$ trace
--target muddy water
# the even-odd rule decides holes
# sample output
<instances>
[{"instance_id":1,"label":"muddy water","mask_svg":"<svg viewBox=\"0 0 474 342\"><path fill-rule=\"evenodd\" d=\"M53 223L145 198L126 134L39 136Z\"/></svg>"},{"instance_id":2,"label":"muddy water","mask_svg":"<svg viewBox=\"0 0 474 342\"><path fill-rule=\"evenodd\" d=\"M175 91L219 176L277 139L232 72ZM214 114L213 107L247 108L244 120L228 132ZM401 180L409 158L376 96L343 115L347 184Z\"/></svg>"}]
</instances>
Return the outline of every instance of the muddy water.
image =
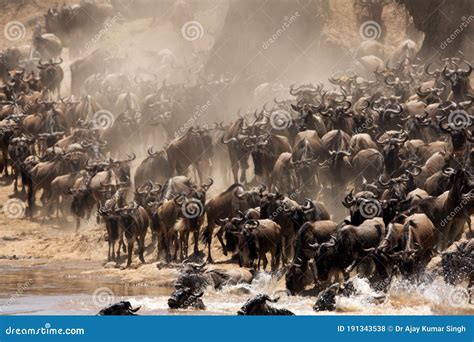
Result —
<instances>
[{"instance_id":1,"label":"muddy water","mask_svg":"<svg viewBox=\"0 0 474 342\"><path fill-rule=\"evenodd\" d=\"M173 289L169 286L156 286L145 283L131 285L118 278L91 274L89 270L103 267L95 262L62 262L27 265L13 262L1 265L0 302L0 314L25 315L92 315L108 304L122 300L128 300L135 306L143 306L139 313L151 315L176 314L197 315L202 314L233 315L249 297L259 293L267 293L281 298L276 306L287 308L300 315L315 315L312 306L315 301L315 297L287 296L282 285L282 281L266 273L259 273L252 283L226 287L219 291L208 289L203 298L207 311L185 310L167 310L167 300ZM355 283L358 293L350 298L338 298L336 314L474 314L474 305L469 304L467 294L463 287L448 286L438 277L427 282L415 285L402 281L395 281L385 299L381 298L382 294L372 290L364 279L357 279ZM328 312L319 314L335 314Z\"/></svg>"}]
</instances>

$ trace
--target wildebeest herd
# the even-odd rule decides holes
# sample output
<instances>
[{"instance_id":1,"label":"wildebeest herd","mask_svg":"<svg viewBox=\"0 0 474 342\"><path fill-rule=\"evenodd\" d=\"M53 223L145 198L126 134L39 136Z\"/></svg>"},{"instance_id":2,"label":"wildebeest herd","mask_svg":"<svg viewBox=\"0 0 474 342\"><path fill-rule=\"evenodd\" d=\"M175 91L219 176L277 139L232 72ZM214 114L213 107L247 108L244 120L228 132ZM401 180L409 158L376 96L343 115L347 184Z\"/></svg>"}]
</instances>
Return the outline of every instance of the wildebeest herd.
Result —
<instances>
[{"instance_id":1,"label":"wildebeest herd","mask_svg":"<svg viewBox=\"0 0 474 342\"><path fill-rule=\"evenodd\" d=\"M18 47L5 49L0 53L0 140L2 169L5 177L13 176L13 195L27 199L26 218L74 217L76 229L80 229L81 220L93 218L107 230L108 261L121 261L121 251L127 254L126 268L132 264L136 242L140 262L145 263L146 236L152 235L153 261L162 260L168 263L201 259L204 249L208 263L213 263L213 247L220 246L223 254L244 268L267 270L284 277L290 294L307 293L310 285L320 295L315 310L333 309L331 297L351 294L350 276L355 274L368 279L374 288L385 292L395 275L419 282L433 256L441 255L441 271L448 283L466 282L472 287L474 254L470 216L473 212L473 192L474 152L471 148L474 97L470 82L472 67L464 55L423 61L406 57L379 65L367 75L348 72L329 78L333 90L322 84L291 85L287 99L276 99L251 113L239 114L235 120L187 127L177 136L173 136L197 105L205 103L208 94L234 85L231 76L201 77L191 85L161 81L155 76L131 75L119 71L120 60L99 50L70 64L73 96L59 97L64 73L56 38L37 27L34 39L37 45L46 40L50 42L34 49L48 60L39 59L36 65L24 60ZM204 269L202 265L189 263L184 268L169 302L171 308L205 307L200 298L205 287L251 281L253 275ZM276 300L267 296L259 296L246 303L240 314L288 314L265 304ZM134 142L148 154L131 174L137 154L125 149L125 140ZM168 140L163 150L157 151L147 145L156 143L158 127ZM229 182L226 189L208 194L217 176ZM111 68L99 73L95 65L99 59ZM127 302L121 304L129 314L135 312ZM341 200L347 212L338 211ZM453 244L458 244L456 250L445 251ZM40 196L41 207L36 205L36 196Z\"/></svg>"}]
</instances>

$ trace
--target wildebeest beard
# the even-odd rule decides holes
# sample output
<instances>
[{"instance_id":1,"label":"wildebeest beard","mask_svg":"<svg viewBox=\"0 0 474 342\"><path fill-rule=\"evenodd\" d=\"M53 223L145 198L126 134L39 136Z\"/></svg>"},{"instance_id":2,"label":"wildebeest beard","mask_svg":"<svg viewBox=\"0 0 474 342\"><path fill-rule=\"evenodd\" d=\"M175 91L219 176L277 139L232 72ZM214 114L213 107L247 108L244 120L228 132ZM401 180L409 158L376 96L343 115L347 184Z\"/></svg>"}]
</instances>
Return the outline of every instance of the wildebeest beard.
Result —
<instances>
[{"instance_id":1,"label":"wildebeest beard","mask_svg":"<svg viewBox=\"0 0 474 342\"><path fill-rule=\"evenodd\" d=\"M245 234L244 232L244 238L248 247L249 251L249 256L250 260L254 260L258 258L256 242L255 239L256 239L254 234L250 232L246 232Z\"/></svg>"},{"instance_id":2,"label":"wildebeest beard","mask_svg":"<svg viewBox=\"0 0 474 342\"><path fill-rule=\"evenodd\" d=\"M226 242L226 249L231 252L233 252L235 251L237 246L236 242L236 238L234 236L231 231L226 230L224 234Z\"/></svg>"},{"instance_id":3,"label":"wildebeest beard","mask_svg":"<svg viewBox=\"0 0 474 342\"><path fill-rule=\"evenodd\" d=\"M252 151L251 156L252 154L252 158L254 165L254 167L255 175L262 176L263 176L263 152L261 151Z\"/></svg>"}]
</instances>

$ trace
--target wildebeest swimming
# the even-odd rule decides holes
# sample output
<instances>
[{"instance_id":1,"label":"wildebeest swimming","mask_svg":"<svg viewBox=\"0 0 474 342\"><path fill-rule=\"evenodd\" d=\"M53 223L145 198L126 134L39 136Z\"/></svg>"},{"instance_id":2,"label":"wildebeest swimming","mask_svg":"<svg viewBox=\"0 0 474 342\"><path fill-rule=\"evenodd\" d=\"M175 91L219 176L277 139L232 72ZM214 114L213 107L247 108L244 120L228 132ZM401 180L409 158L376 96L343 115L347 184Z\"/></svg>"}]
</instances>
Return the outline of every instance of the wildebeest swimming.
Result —
<instances>
[{"instance_id":1,"label":"wildebeest swimming","mask_svg":"<svg viewBox=\"0 0 474 342\"><path fill-rule=\"evenodd\" d=\"M414 60L410 56L376 66L368 65L355 72L340 73L329 78L330 86L310 83L289 85L286 99L277 99L248 113L235 113L228 121L184 126L187 115L212 92L229 87L259 88L230 77L202 74L195 82L173 83L173 79L158 82L156 75L122 73L125 61L100 49L71 62L72 94L66 97L60 92L65 63L56 44L42 44L57 35L64 46L76 46L63 23L66 10L77 11L67 6L48 10L45 27L37 27L34 44L41 56L28 74L25 58L17 47L5 48L0 54L0 124L1 172L14 178L13 196L26 198L28 219L73 218L78 231L83 221L93 218L106 230L109 262L123 263L122 253L126 255L125 269L137 262L184 263L184 268L168 301L170 309L205 308L202 298L207 288L251 282L255 271L265 271L285 280L286 288L291 295L303 294L312 287L319 295L314 310L334 310L335 296L347 295L347 280L354 276L366 277L375 289L386 291L395 276L419 282L434 256L441 254L441 271L448 283L467 281L472 288L472 268L466 260L472 258L471 224L474 162L472 66L463 54L432 60ZM276 301L265 294L249 300L238 314L292 314L268 305ZM217 260L222 261L224 255L246 274L206 268ZM127 301L105 310L102 314L135 314ZM112 7L83 3L98 18L106 18ZM166 144L161 150L152 147L159 142L158 129L165 132ZM127 151L123 141L133 140L142 153ZM189 265L206 260L208 265ZM454 243L459 249L447 251ZM138 247L138 261L133 252Z\"/></svg>"}]
</instances>

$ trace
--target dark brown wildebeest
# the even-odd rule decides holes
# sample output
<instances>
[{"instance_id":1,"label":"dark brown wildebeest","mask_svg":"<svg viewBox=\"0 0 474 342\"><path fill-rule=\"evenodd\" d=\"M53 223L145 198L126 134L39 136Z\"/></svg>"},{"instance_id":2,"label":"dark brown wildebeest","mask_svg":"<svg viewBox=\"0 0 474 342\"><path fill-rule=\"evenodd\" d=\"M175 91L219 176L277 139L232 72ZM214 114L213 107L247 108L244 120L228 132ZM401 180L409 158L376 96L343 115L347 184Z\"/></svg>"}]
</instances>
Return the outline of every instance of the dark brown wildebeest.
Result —
<instances>
[{"instance_id":1,"label":"dark brown wildebeest","mask_svg":"<svg viewBox=\"0 0 474 342\"><path fill-rule=\"evenodd\" d=\"M198 175L199 180L202 182L204 178L201 163L209 161L212 156L212 140L205 129L196 127L192 127L181 137L171 141L165 150L167 154L171 173L174 175L180 175L184 174L190 165L193 165Z\"/></svg>"},{"instance_id":2,"label":"dark brown wildebeest","mask_svg":"<svg viewBox=\"0 0 474 342\"><path fill-rule=\"evenodd\" d=\"M337 225L335 222L328 220L320 220L322 221L310 222L305 223L298 231L296 235L295 251L292 263L286 275L286 288L293 294L295 294L302 291L306 285L310 284L314 280L317 285L317 283L313 270L311 275L308 274L310 260L314 258L315 262L319 255L319 248L322 243L328 242L336 231Z\"/></svg>"},{"instance_id":3,"label":"dark brown wildebeest","mask_svg":"<svg viewBox=\"0 0 474 342\"><path fill-rule=\"evenodd\" d=\"M138 245L139 258L142 263L145 263L144 255L145 245L145 239L149 223L149 218L146 210L135 202L131 203L133 204L123 207L118 207L113 209L115 215L119 216L119 224L127 242L127 250L128 254L126 267L130 266L132 262L132 258L134 242L137 241Z\"/></svg>"},{"instance_id":4,"label":"dark brown wildebeest","mask_svg":"<svg viewBox=\"0 0 474 342\"><path fill-rule=\"evenodd\" d=\"M261 195L266 188L262 186L258 189L253 189L246 191L242 185L237 183L232 185L226 190L210 199L206 204L205 209L207 220L207 225L203 233L203 239L208 247L208 251L207 262L213 263L211 252L211 246L214 229L218 221L227 218L236 216L239 211L243 212L248 209L257 207L259 205ZM223 230L219 230L217 237L224 251L224 255L228 255L227 254L222 237Z\"/></svg>"},{"instance_id":5,"label":"dark brown wildebeest","mask_svg":"<svg viewBox=\"0 0 474 342\"><path fill-rule=\"evenodd\" d=\"M22 192L24 192L27 181L27 171L24 164L25 159L30 155L30 150L29 145L33 143L34 139L23 135L22 136L14 138L11 140L8 146L8 152L11 162L14 180L14 194L18 193L18 177L21 176L22 184Z\"/></svg>"},{"instance_id":6,"label":"dark brown wildebeest","mask_svg":"<svg viewBox=\"0 0 474 342\"><path fill-rule=\"evenodd\" d=\"M434 225L438 251L443 251L450 245L461 238L468 217L465 213L470 211L472 204L470 200L465 199L463 195L470 194L471 187L469 174L463 169L458 169L450 178L451 187L442 194L436 197L429 196L420 201L419 206L421 212L426 214Z\"/></svg>"},{"instance_id":7,"label":"dark brown wildebeest","mask_svg":"<svg viewBox=\"0 0 474 342\"><path fill-rule=\"evenodd\" d=\"M41 59L37 67L41 70L39 74L42 86L49 91L50 95L53 94L57 94L58 97L60 97L60 92L61 82L63 81L64 75L63 69L59 66L63 61L60 56L58 63L51 59L47 63L43 63Z\"/></svg>"},{"instance_id":8,"label":"dark brown wildebeest","mask_svg":"<svg viewBox=\"0 0 474 342\"><path fill-rule=\"evenodd\" d=\"M233 233L238 235L239 264L241 266L250 267L254 266L254 261L258 259L257 269L260 269L260 261L263 261L263 269L265 270L268 263L266 253L270 252L271 256L271 270L274 271L278 268L281 256L282 244L281 227L272 220L264 219L262 220L247 220L244 224L240 226L241 230Z\"/></svg>"},{"instance_id":9,"label":"dark brown wildebeest","mask_svg":"<svg viewBox=\"0 0 474 342\"><path fill-rule=\"evenodd\" d=\"M35 207L35 196L37 191L41 189L43 190L41 197L41 200L44 206L50 197L50 183L58 176L73 172L78 169L79 160L77 154L71 153L73 154L68 154L56 155L53 160L39 163L28 172L28 204L29 208L28 212L30 216L33 216Z\"/></svg>"},{"instance_id":10,"label":"dark brown wildebeest","mask_svg":"<svg viewBox=\"0 0 474 342\"><path fill-rule=\"evenodd\" d=\"M167 155L165 151L153 152L153 148L149 148L147 152L148 152L148 157L142 161L140 165L137 168L135 173L134 180L135 188L143 185L148 181L156 182L162 184L171 177L171 174Z\"/></svg>"},{"instance_id":11,"label":"dark brown wildebeest","mask_svg":"<svg viewBox=\"0 0 474 342\"><path fill-rule=\"evenodd\" d=\"M405 219L403 230L402 242L403 250L392 254L399 264L399 268L403 276L412 276L419 277L424 271L427 265L431 259L436 245L435 227L429 218L424 214L413 214Z\"/></svg>"}]
</instances>

